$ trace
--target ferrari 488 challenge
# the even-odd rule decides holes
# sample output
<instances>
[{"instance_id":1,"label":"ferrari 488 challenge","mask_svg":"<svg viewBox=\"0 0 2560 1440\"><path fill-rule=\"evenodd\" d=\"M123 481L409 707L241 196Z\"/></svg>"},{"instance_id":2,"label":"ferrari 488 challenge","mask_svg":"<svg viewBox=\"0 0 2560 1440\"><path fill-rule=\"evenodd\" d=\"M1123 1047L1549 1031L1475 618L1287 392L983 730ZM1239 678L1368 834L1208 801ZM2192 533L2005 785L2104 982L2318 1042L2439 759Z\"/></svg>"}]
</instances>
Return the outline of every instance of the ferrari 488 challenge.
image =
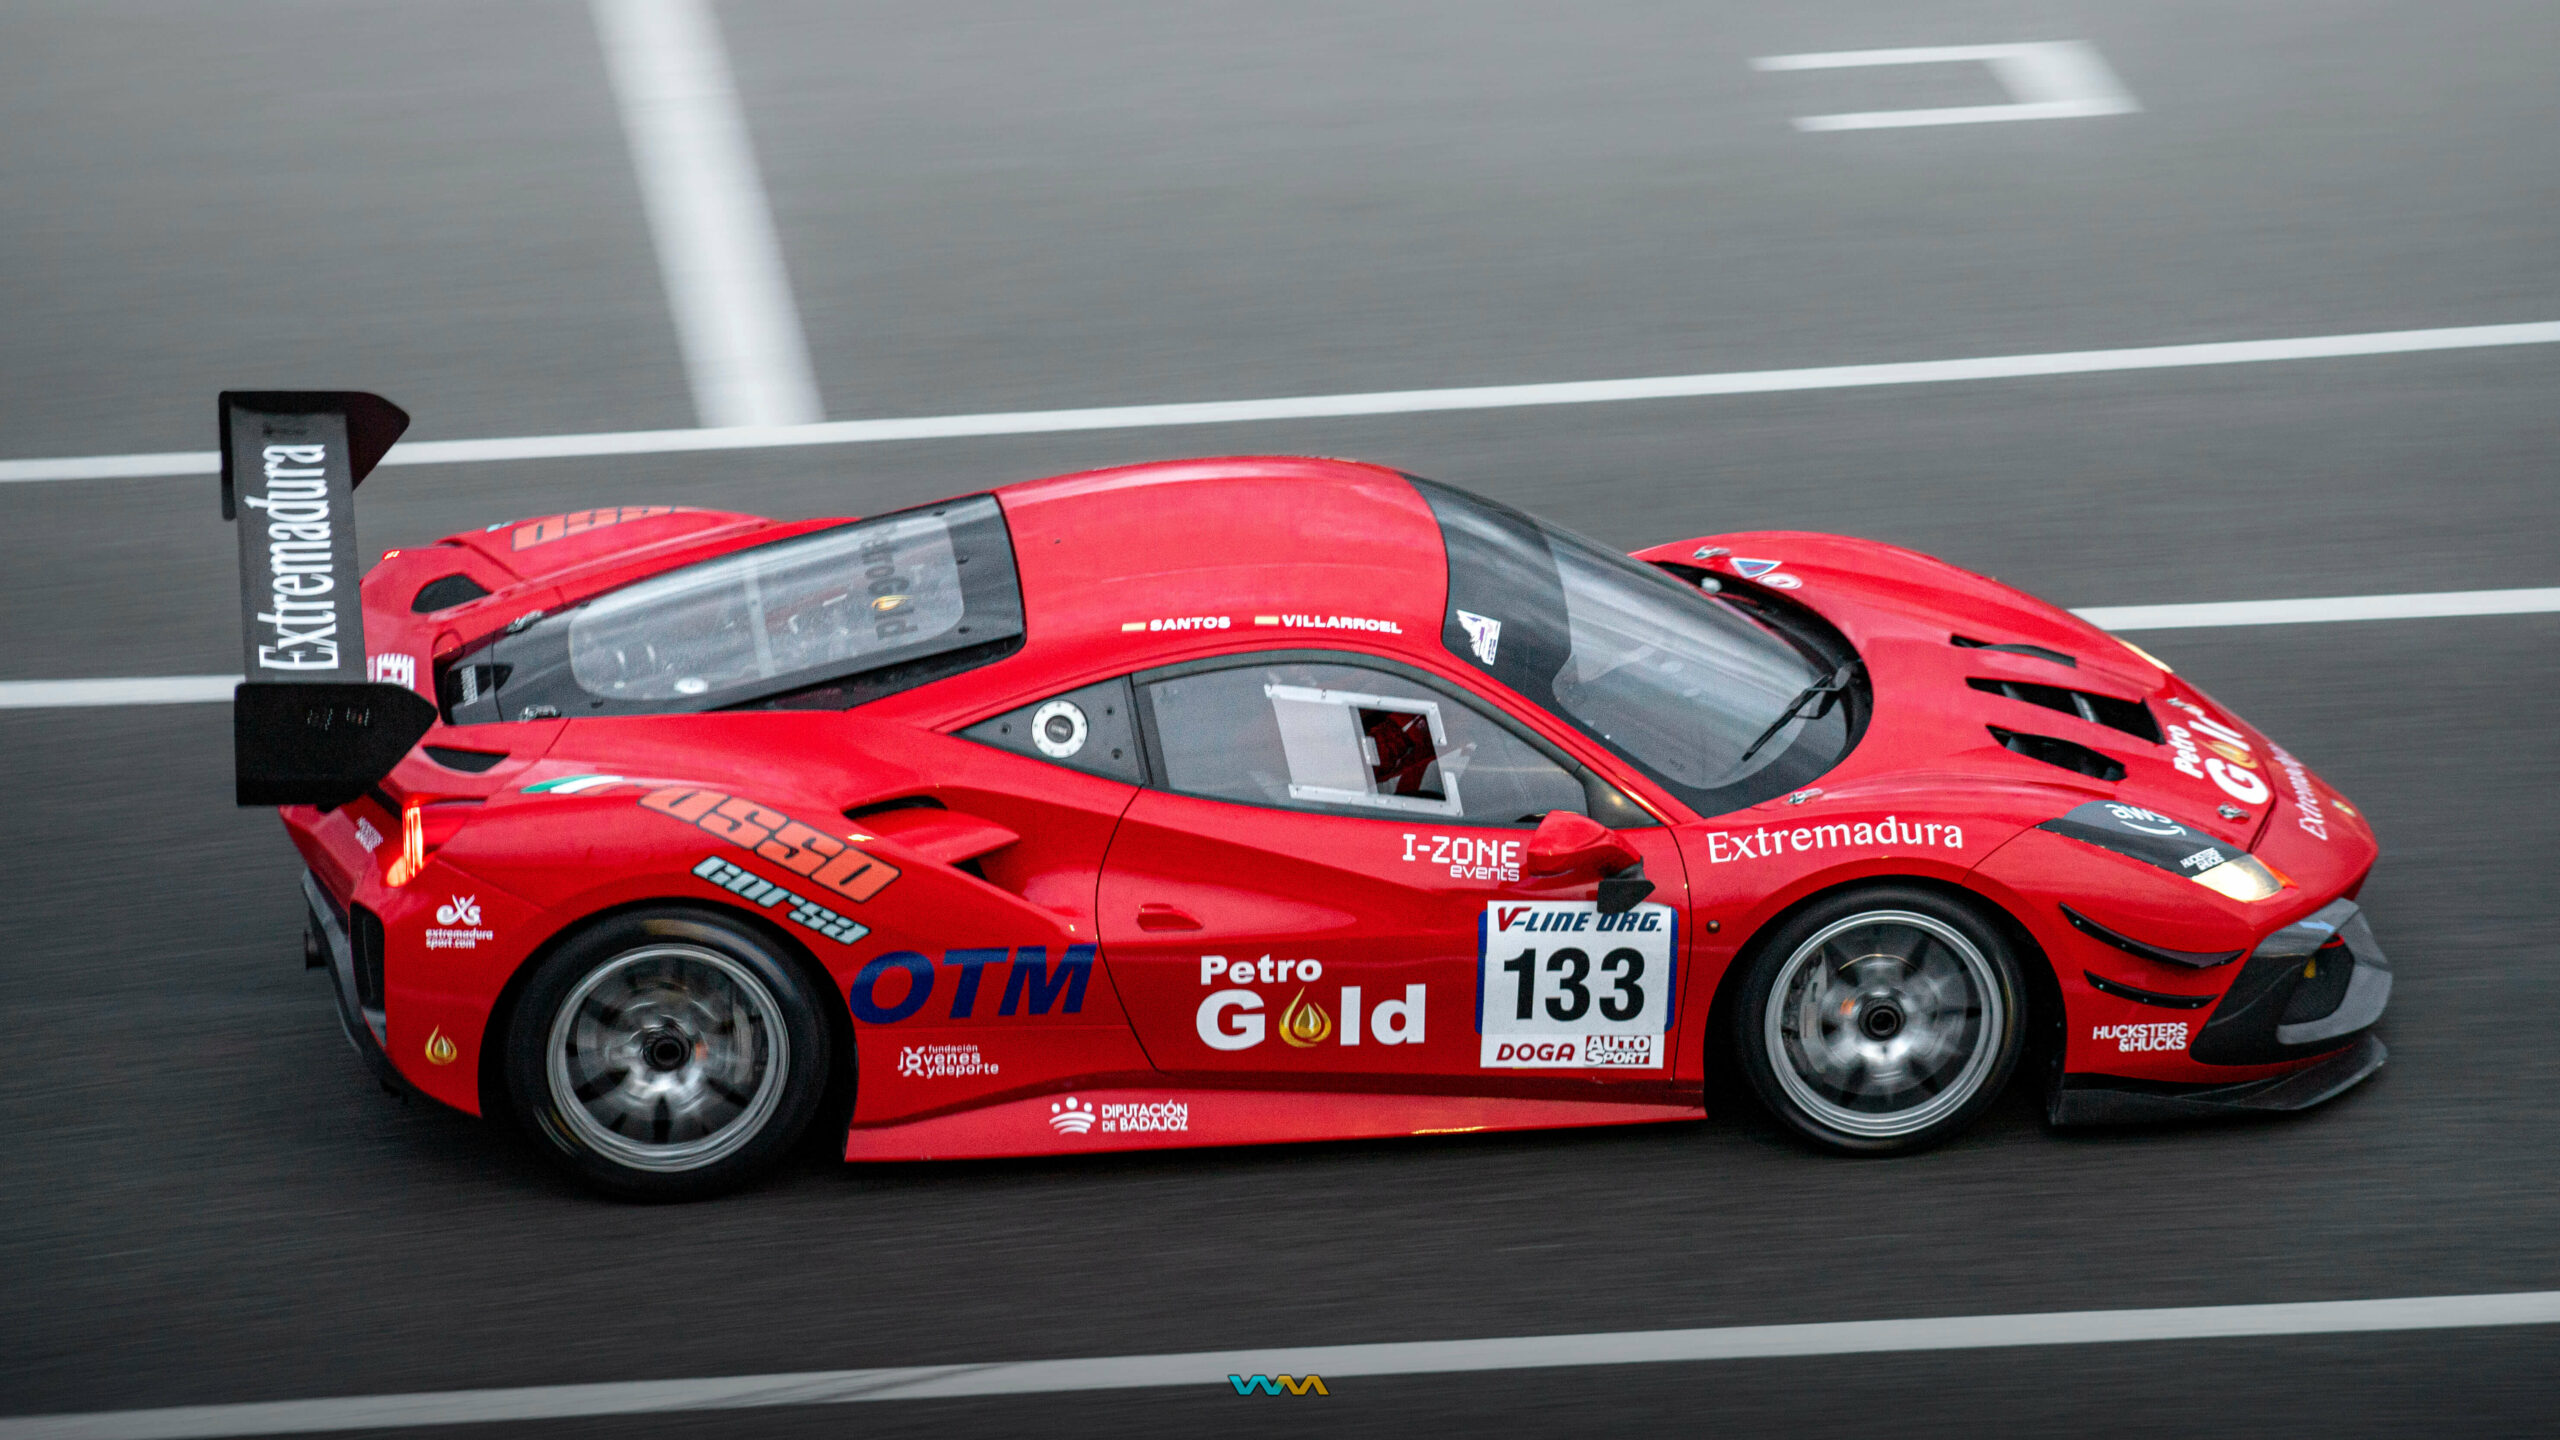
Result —
<instances>
[{"instance_id":1,"label":"ferrari 488 challenge","mask_svg":"<svg viewBox=\"0 0 2560 1440\"><path fill-rule=\"evenodd\" d=\"M518 1123L583 1178L615 1194L673 1198L735 1185L834 1114L850 1161L1006 1156L1698 1119L1720 1065L1802 1137L1845 1151L1907 1151L1958 1132L2029 1066L2057 1125L2304 1108L2373 1073L2392 972L2354 898L2378 852L2359 810L2280 747L2138 648L1990 579L1884 543L1802 532L1694 535L1626 555L1464 490L1365 464L1302 458L1187 460L1040 480L870 518L781 521L655 503L515 520L387 554L357 581L351 494L407 421L379 398L344 391L225 394L223 502L240 523L247 677L234 708L240 802L276 806L306 866L307 960L331 972L348 1038L386 1083Z\"/></svg>"}]
</instances>

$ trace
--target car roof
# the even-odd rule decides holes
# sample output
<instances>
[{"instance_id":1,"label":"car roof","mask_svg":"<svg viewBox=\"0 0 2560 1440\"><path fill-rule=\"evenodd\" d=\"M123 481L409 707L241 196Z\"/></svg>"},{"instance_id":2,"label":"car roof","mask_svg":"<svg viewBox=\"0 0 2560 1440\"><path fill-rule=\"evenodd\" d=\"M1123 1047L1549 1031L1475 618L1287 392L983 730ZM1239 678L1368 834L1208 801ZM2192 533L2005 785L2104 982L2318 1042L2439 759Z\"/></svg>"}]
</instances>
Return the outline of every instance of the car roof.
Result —
<instances>
[{"instance_id":1,"label":"car roof","mask_svg":"<svg viewBox=\"0 0 2560 1440\"><path fill-rule=\"evenodd\" d=\"M1438 648L1447 583L1446 551L1432 510L1405 476L1376 465L1310 457L1232 457L1121 467L1022 483L996 490L1011 531L1023 591L1027 639L1033 648L1107 643L1135 658L1162 650L1296 644L1321 646L1350 639L1393 648Z\"/></svg>"}]
</instances>

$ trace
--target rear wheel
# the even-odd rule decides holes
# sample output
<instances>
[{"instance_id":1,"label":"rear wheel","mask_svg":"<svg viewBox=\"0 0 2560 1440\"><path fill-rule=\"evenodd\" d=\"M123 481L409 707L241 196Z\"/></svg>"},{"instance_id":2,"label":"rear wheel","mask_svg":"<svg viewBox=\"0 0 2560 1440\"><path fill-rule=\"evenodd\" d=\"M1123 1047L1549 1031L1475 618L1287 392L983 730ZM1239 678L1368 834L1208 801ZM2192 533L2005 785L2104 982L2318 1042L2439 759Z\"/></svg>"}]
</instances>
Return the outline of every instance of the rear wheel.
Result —
<instances>
[{"instance_id":1,"label":"rear wheel","mask_svg":"<svg viewBox=\"0 0 2560 1440\"><path fill-rule=\"evenodd\" d=\"M514 1012L505 1052L509 1093L520 1118L543 1147L595 1188L630 1199L685 1199L714 1194L743 1182L787 1152L816 1111L829 1073L829 1031L797 966L756 933L714 916L692 911L654 911L615 916L560 948L531 978Z\"/></svg>"},{"instance_id":2,"label":"rear wheel","mask_svg":"<svg viewBox=\"0 0 2560 1440\"><path fill-rule=\"evenodd\" d=\"M1968 905L1922 888L1873 887L1826 898L1797 915L1757 947L1735 1015L1735 1052L1761 1102L1796 1131L1829 1147L1864 1153L1906 1152L1940 1142L1972 1122L2000 1093L2016 1066L2025 1029L2025 992L2017 962L1998 930Z\"/></svg>"}]
</instances>

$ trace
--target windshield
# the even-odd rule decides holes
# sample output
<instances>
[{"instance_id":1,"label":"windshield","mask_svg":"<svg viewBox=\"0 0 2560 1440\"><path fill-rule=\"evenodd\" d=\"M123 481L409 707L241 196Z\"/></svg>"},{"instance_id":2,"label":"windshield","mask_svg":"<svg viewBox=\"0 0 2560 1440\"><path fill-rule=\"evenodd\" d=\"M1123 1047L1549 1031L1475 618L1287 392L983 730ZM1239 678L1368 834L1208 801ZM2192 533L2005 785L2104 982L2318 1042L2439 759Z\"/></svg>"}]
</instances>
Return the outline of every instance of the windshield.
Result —
<instances>
[{"instance_id":1,"label":"windshield","mask_svg":"<svg viewBox=\"0 0 2560 1440\"><path fill-rule=\"evenodd\" d=\"M537 622L450 668L443 690L454 723L575 715L683 712L740 706L831 708L854 704L998 658L1018 645L1024 628L1009 539L997 501L980 496L832 527L731 553L644 579Z\"/></svg>"},{"instance_id":2,"label":"windshield","mask_svg":"<svg viewBox=\"0 0 2560 1440\"><path fill-rule=\"evenodd\" d=\"M1430 482L1416 482L1440 521L1449 556L1451 612L1443 635L1453 652L1567 721L1706 814L1721 813L1797 789L1837 763L1854 741L1853 705L1804 704L1800 715L1779 723L1792 701L1851 657L1846 643L1807 612L1781 602L1702 592L1678 578L1527 515Z\"/></svg>"}]
</instances>

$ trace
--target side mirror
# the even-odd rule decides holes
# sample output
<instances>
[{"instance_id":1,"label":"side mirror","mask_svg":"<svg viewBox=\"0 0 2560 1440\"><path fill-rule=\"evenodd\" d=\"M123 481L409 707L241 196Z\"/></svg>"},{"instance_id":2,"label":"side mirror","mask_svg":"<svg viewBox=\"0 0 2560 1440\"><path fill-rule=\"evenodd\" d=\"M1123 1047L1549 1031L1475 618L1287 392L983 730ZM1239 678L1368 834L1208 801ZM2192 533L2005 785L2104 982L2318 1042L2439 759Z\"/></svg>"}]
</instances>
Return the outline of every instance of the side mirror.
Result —
<instances>
[{"instance_id":1,"label":"side mirror","mask_svg":"<svg viewBox=\"0 0 2560 1440\"><path fill-rule=\"evenodd\" d=\"M1556 809L1546 814L1528 841L1525 869L1530 876L1557 877L1613 873L1640 862L1638 854L1615 832L1584 815Z\"/></svg>"}]
</instances>

